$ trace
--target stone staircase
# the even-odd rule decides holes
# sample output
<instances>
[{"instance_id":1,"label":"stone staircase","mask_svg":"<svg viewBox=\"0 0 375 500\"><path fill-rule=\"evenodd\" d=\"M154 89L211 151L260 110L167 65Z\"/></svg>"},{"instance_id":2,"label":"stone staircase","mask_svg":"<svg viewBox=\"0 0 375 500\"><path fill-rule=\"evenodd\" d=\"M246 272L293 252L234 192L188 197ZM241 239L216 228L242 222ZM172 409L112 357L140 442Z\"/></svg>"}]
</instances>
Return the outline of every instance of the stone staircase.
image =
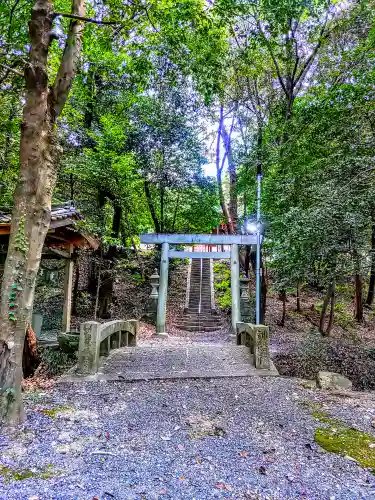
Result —
<instances>
[{"instance_id":1,"label":"stone staircase","mask_svg":"<svg viewBox=\"0 0 375 500\"><path fill-rule=\"evenodd\" d=\"M222 327L221 319L211 307L211 276L210 259L193 259L191 267L190 284L189 299L188 308L184 311L184 315L175 323L175 327L183 331L196 332L212 332L220 330Z\"/></svg>"}]
</instances>

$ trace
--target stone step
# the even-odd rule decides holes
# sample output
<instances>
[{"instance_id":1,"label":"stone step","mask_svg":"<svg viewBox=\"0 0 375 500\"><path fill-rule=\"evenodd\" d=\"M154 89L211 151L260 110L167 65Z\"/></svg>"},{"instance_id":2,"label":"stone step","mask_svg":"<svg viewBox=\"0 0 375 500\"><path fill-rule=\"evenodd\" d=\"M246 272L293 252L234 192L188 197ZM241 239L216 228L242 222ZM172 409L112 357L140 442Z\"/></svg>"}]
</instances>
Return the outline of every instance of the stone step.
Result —
<instances>
[{"instance_id":1,"label":"stone step","mask_svg":"<svg viewBox=\"0 0 375 500\"><path fill-rule=\"evenodd\" d=\"M188 312L185 312L183 317L186 318L214 318L218 319L220 317L216 314L214 314L210 311L203 311L199 313L198 311L191 312L187 311Z\"/></svg>"},{"instance_id":2,"label":"stone step","mask_svg":"<svg viewBox=\"0 0 375 500\"><path fill-rule=\"evenodd\" d=\"M208 326L213 325L222 325L222 322L216 318L209 318L211 317L201 318L197 317L195 318L192 317L188 318L183 318L179 320L176 321L175 324L195 325L199 325L199 324Z\"/></svg>"},{"instance_id":3,"label":"stone step","mask_svg":"<svg viewBox=\"0 0 375 500\"><path fill-rule=\"evenodd\" d=\"M184 331L193 332L214 332L218 331L222 329L222 325L214 326L203 326L205 325L193 326L187 325L186 327L185 325L181 327L181 328L177 326L175 327Z\"/></svg>"},{"instance_id":4,"label":"stone step","mask_svg":"<svg viewBox=\"0 0 375 500\"><path fill-rule=\"evenodd\" d=\"M199 304L189 304L188 310L187 312L195 313L198 314L199 312ZM206 311L211 311L211 304L201 304L201 311L208 312Z\"/></svg>"},{"instance_id":5,"label":"stone step","mask_svg":"<svg viewBox=\"0 0 375 500\"><path fill-rule=\"evenodd\" d=\"M183 323L176 323L174 326L179 329L185 331L217 331L222 329L223 325L222 324L218 324L194 323L190 323L185 324Z\"/></svg>"}]
</instances>

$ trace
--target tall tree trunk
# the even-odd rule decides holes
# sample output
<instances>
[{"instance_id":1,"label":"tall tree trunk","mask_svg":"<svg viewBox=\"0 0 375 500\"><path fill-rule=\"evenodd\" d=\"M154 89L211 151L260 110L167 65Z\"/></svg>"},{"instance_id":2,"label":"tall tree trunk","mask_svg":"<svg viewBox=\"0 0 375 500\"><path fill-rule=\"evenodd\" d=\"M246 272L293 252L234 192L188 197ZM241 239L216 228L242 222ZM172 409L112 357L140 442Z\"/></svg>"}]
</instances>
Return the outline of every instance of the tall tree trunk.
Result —
<instances>
[{"instance_id":1,"label":"tall tree trunk","mask_svg":"<svg viewBox=\"0 0 375 500\"><path fill-rule=\"evenodd\" d=\"M122 215L122 208L121 204L116 201L113 204L114 212L112 224L112 232L111 236L116 239L119 238L121 225Z\"/></svg>"},{"instance_id":2,"label":"tall tree trunk","mask_svg":"<svg viewBox=\"0 0 375 500\"><path fill-rule=\"evenodd\" d=\"M375 219L375 214L373 214L372 234L371 241L371 265L369 285L367 297L366 302L367 305L371 306L373 302L374 297L375 283L375 224L374 217Z\"/></svg>"},{"instance_id":3,"label":"tall tree trunk","mask_svg":"<svg viewBox=\"0 0 375 500\"><path fill-rule=\"evenodd\" d=\"M219 195L219 200L223 215L228 231L229 234L234 234L234 229L229 212L227 204L225 200L222 183L222 173L221 171L217 171L217 179Z\"/></svg>"},{"instance_id":4,"label":"tall tree trunk","mask_svg":"<svg viewBox=\"0 0 375 500\"><path fill-rule=\"evenodd\" d=\"M49 88L47 69L47 59L51 38L54 15L51 0L35 0L29 25L30 45L29 60L25 67L25 75L26 91L21 128L19 180L15 191L8 251L2 283L0 313L0 416L12 424L24 419L21 396L22 360L26 324L31 318L36 278L40 263L43 245L50 223L51 200L56 180L58 155L58 147L55 135L55 122L66 102L72 81L75 75L77 58L81 48L81 29L78 20L71 21L64 52L54 84ZM84 0L73 0L72 13L84 17Z\"/></svg>"},{"instance_id":5,"label":"tall tree trunk","mask_svg":"<svg viewBox=\"0 0 375 500\"><path fill-rule=\"evenodd\" d=\"M333 325L334 318L335 298L335 282L333 282L333 284L331 292L330 314L326 332L325 331L325 336L329 336L331 332Z\"/></svg>"},{"instance_id":6,"label":"tall tree trunk","mask_svg":"<svg viewBox=\"0 0 375 500\"><path fill-rule=\"evenodd\" d=\"M129 216L128 208L126 205L125 214L125 218L126 224L130 237L132 244L133 249L139 264L140 269L142 278L144 279L145 277L145 272L142 260L138 251L138 249L135 242L133 234L134 234L133 227L130 221Z\"/></svg>"},{"instance_id":7,"label":"tall tree trunk","mask_svg":"<svg viewBox=\"0 0 375 500\"><path fill-rule=\"evenodd\" d=\"M301 312L300 292L300 281L297 281L296 292L296 310L297 312Z\"/></svg>"},{"instance_id":8,"label":"tall tree trunk","mask_svg":"<svg viewBox=\"0 0 375 500\"><path fill-rule=\"evenodd\" d=\"M234 226L228 208L227 204L225 200L223 188L222 183L222 173L226 158L227 158L227 150L226 150L223 158L221 160L220 147L221 141L222 131L224 127L224 114L223 105L220 108L220 116L218 130L217 134L216 155L216 168L218 188L219 196L219 200L223 215L227 228L229 234L234 234L235 232Z\"/></svg>"},{"instance_id":9,"label":"tall tree trunk","mask_svg":"<svg viewBox=\"0 0 375 500\"><path fill-rule=\"evenodd\" d=\"M233 227L233 231L235 232L237 227L238 213L237 181L237 171L236 166L233 160L231 144L231 138L233 127L233 122L229 133L227 132L223 122L221 129L221 132L226 152L227 159L228 163L229 187L229 211L231 223Z\"/></svg>"},{"instance_id":10,"label":"tall tree trunk","mask_svg":"<svg viewBox=\"0 0 375 500\"><path fill-rule=\"evenodd\" d=\"M246 277L249 277L250 259L251 249L251 245L246 245L245 250L244 265L244 269Z\"/></svg>"},{"instance_id":11,"label":"tall tree trunk","mask_svg":"<svg viewBox=\"0 0 375 500\"><path fill-rule=\"evenodd\" d=\"M164 186L160 186L160 226L161 232L164 232L165 228L164 213L165 193L165 189Z\"/></svg>"},{"instance_id":12,"label":"tall tree trunk","mask_svg":"<svg viewBox=\"0 0 375 500\"><path fill-rule=\"evenodd\" d=\"M144 182L144 188L147 202L153 222L155 227L155 232L160 233L161 232L161 228L157 217L150 190L149 182L146 179Z\"/></svg>"},{"instance_id":13,"label":"tall tree trunk","mask_svg":"<svg viewBox=\"0 0 375 500\"><path fill-rule=\"evenodd\" d=\"M175 225L177 217L177 215L179 207L180 197L180 193L178 193L177 201L175 207L174 213L173 216L172 226L171 230L173 234L175 230Z\"/></svg>"},{"instance_id":14,"label":"tall tree trunk","mask_svg":"<svg viewBox=\"0 0 375 500\"><path fill-rule=\"evenodd\" d=\"M329 335L333 325L334 314L335 296L335 283L333 278L329 285L326 295L324 299L320 316L319 330L322 335L325 336ZM326 314L329 302L331 304L331 308L329 321L328 326L326 331L324 330Z\"/></svg>"},{"instance_id":15,"label":"tall tree trunk","mask_svg":"<svg viewBox=\"0 0 375 500\"><path fill-rule=\"evenodd\" d=\"M357 273L355 277L355 317L358 322L362 322L363 320L363 286L362 279L359 273Z\"/></svg>"},{"instance_id":16,"label":"tall tree trunk","mask_svg":"<svg viewBox=\"0 0 375 500\"><path fill-rule=\"evenodd\" d=\"M282 316L280 322L280 326L284 327L285 323L286 315L286 290L284 289L282 289L279 296L282 302Z\"/></svg>"}]
</instances>

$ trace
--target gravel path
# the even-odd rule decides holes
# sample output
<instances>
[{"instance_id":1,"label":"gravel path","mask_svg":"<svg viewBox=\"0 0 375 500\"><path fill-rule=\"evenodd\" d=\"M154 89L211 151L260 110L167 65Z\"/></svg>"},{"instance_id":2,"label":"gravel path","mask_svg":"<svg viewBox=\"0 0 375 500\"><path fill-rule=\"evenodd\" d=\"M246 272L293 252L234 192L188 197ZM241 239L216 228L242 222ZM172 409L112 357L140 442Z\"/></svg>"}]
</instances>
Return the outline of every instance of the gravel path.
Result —
<instances>
[{"instance_id":1,"label":"gravel path","mask_svg":"<svg viewBox=\"0 0 375 500\"><path fill-rule=\"evenodd\" d=\"M370 431L373 418L373 401L334 398L319 390L305 389L298 380L268 377L250 377L235 379L188 380L128 383L116 382L96 382L56 386L52 391L44 394L30 393L26 394L27 422L15 438L3 436L0 441L2 481L0 485L0 499L66 500L175 499L202 500L214 498L254 499L329 499L333 500L375 499L375 477L347 458L325 452L313 443L314 429L323 425L313 419L307 401L320 400L332 416L337 415L361 429ZM34 478L11 480L5 466L12 470L31 470Z\"/></svg>"}]
</instances>

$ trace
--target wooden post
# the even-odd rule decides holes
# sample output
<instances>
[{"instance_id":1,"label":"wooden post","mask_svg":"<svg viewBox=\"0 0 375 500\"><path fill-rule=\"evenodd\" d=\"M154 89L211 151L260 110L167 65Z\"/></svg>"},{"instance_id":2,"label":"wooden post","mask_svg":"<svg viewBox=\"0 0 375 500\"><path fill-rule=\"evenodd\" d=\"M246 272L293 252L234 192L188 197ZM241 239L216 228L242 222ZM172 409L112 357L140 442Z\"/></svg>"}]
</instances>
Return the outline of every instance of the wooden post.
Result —
<instances>
[{"instance_id":1,"label":"wooden post","mask_svg":"<svg viewBox=\"0 0 375 500\"><path fill-rule=\"evenodd\" d=\"M156 335L164 337L168 336L165 330L166 328L166 310L167 294L168 282L169 260L168 252L169 250L169 243L164 242L162 245L161 256L160 271L159 292L157 314L156 331Z\"/></svg>"},{"instance_id":2,"label":"wooden post","mask_svg":"<svg viewBox=\"0 0 375 500\"><path fill-rule=\"evenodd\" d=\"M73 268L74 264L70 257L66 262L65 267L64 290L64 295L63 318L63 331L66 332L70 331L71 319L72 295L73 272ZM71 256L73 252L73 245L69 245L69 255Z\"/></svg>"},{"instance_id":3,"label":"wooden post","mask_svg":"<svg viewBox=\"0 0 375 500\"><path fill-rule=\"evenodd\" d=\"M234 334L236 333L237 323L241 321L240 316L240 299L239 276L239 257L238 244L234 243L231 248L231 284L232 306L232 326Z\"/></svg>"}]
</instances>

